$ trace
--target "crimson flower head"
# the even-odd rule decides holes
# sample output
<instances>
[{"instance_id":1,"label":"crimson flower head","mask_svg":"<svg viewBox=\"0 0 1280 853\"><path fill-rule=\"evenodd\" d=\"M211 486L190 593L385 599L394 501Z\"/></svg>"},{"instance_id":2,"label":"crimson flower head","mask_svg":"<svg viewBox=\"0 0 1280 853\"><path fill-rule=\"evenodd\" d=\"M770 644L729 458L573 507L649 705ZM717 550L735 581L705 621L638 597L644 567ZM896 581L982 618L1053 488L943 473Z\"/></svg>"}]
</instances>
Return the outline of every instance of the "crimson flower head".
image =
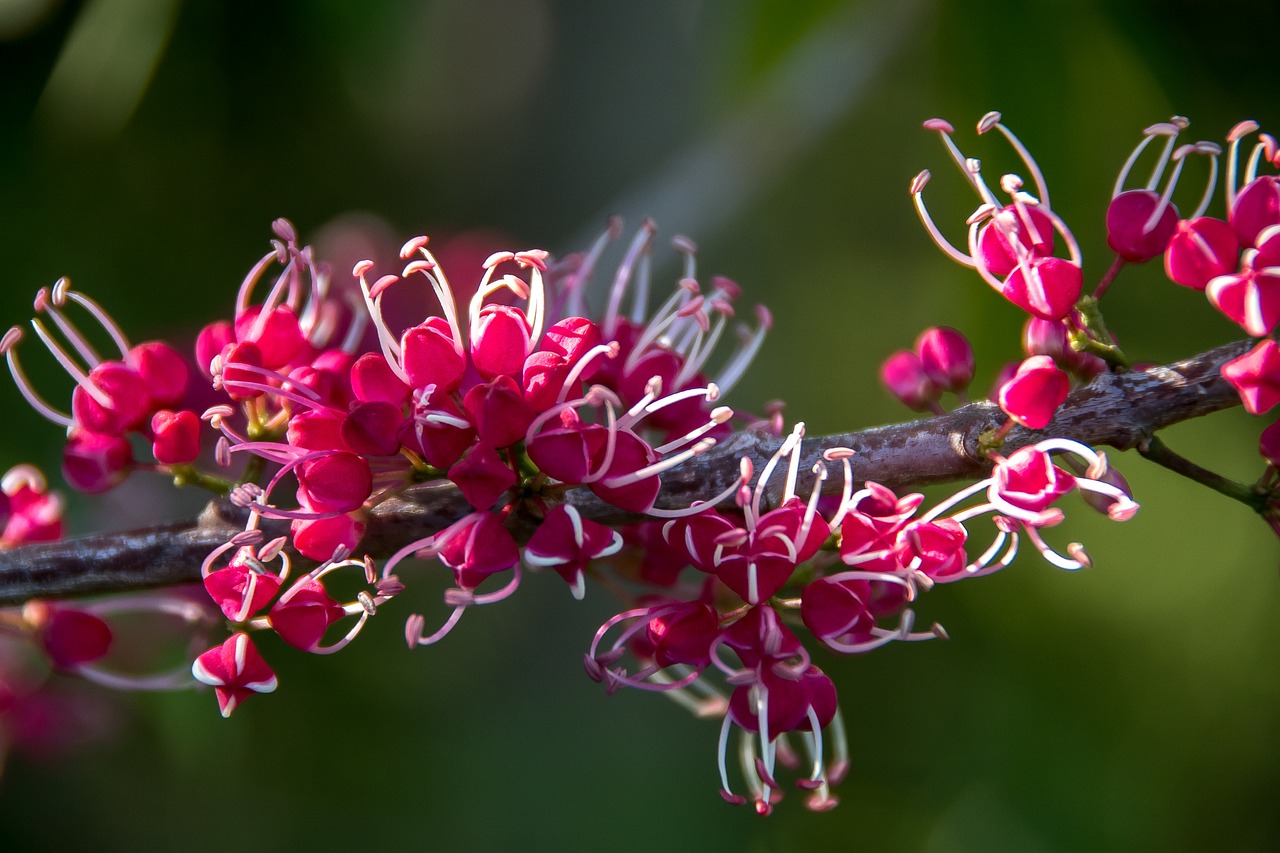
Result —
<instances>
[{"instance_id":1,"label":"crimson flower head","mask_svg":"<svg viewBox=\"0 0 1280 853\"><path fill-rule=\"evenodd\" d=\"M1270 334L1280 322L1280 274L1271 271L1276 267L1255 268L1247 266L1238 272L1216 276L1206 284L1205 292L1211 303L1230 319L1238 324L1252 337L1261 337ZM1275 241L1280 247L1280 238Z\"/></svg>"},{"instance_id":2,"label":"crimson flower head","mask_svg":"<svg viewBox=\"0 0 1280 853\"><path fill-rule=\"evenodd\" d=\"M1228 221L1235 232L1240 244L1247 247L1255 245L1266 228L1280 223L1280 177L1273 175L1258 175L1258 166L1264 162L1274 167L1280 164L1280 148L1273 137L1267 134L1260 134L1243 175L1243 186L1236 185L1239 148L1243 139L1259 130L1258 122L1249 120L1238 123L1226 136L1230 146L1227 193Z\"/></svg>"}]
</instances>

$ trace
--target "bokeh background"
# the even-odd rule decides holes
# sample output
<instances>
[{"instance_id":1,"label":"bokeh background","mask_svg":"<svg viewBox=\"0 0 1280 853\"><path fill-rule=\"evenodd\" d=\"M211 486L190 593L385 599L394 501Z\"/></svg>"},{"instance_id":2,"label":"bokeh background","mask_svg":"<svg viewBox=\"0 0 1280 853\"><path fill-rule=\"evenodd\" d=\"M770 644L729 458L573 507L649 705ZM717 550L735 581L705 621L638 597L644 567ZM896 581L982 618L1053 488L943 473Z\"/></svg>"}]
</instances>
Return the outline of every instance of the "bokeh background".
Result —
<instances>
[{"instance_id":1,"label":"bokeh background","mask_svg":"<svg viewBox=\"0 0 1280 853\"><path fill-rule=\"evenodd\" d=\"M906 187L920 167L936 172L930 196L944 216L963 217L974 203L920 120L939 114L956 122L965 149L997 169L1017 167L1005 148L970 131L984 111L997 107L1039 157L1057 209L1077 230L1094 280L1109 263L1100 223L1115 172L1143 126L1177 113L1193 118L1191 138L1219 138L1241 117L1279 128L1272 53L1260 47L1280 22L1275 6L1189 3L748 0L739 3L456 0L420 3L0 0L0 325L25 322L34 290L64 274L109 307L136 339L183 336L229 311L239 278L266 248L272 218L290 216L305 237L354 212L379 217L396 237L489 229L517 248L579 249L613 212L697 239L702 271L731 275L774 311L776 330L732 401L750 409L778 396L815 431L841 431L906 417L875 382L878 362L930 324L953 324L975 341L982 385L1018 352L1019 314L934 250L917 225ZM1145 509L1124 526L1076 512L1071 533L1088 544L1097 567L1070 575L1028 557L1002 575L934 591L920 609L949 628L951 643L901 644L855 660L820 659L839 685L856 761L835 813L810 815L794 795L767 821L720 802L714 762L716 727L650 694L606 695L581 673L581 655L610 605L598 591L577 605L555 577L538 578L502 607L473 612L441 647L409 653L397 612L376 619L357 645L328 660L267 646L282 688L223 721L207 692L141 696L107 706L112 737L62 756L12 758L0 779L0 849L386 849L1039 851L1280 850L1280 543L1248 511L1127 454L1116 459ZM1108 297L1108 318L1133 356L1158 363L1238 337L1199 295L1170 285L1155 267L1128 270ZM1233 477L1256 478L1259 422L1235 411L1171 430L1171 445ZM182 514L191 506L142 481L94 503L73 497L72 527L81 532ZM59 435L1 388L0 468L26 460L57 470Z\"/></svg>"}]
</instances>

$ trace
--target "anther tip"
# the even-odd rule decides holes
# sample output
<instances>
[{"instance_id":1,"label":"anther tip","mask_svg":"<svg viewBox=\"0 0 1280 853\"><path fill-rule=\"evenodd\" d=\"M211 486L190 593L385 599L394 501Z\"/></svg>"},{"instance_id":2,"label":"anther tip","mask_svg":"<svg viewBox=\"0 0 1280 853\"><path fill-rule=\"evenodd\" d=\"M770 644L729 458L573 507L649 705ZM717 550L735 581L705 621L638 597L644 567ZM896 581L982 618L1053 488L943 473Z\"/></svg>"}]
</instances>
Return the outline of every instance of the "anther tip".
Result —
<instances>
[{"instance_id":1,"label":"anther tip","mask_svg":"<svg viewBox=\"0 0 1280 853\"><path fill-rule=\"evenodd\" d=\"M61 276L54 284L52 288L52 297L54 305L60 307L64 304L71 288L71 281L65 276Z\"/></svg>"},{"instance_id":2,"label":"anther tip","mask_svg":"<svg viewBox=\"0 0 1280 853\"><path fill-rule=\"evenodd\" d=\"M292 223L286 218L281 217L276 219L272 224L272 230L274 234L282 240L289 243L295 243L297 238L296 231Z\"/></svg>"},{"instance_id":3,"label":"anther tip","mask_svg":"<svg viewBox=\"0 0 1280 853\"><path fill-rule=\"evenodd\" d=\"M977 125L977 131L980 135L986 133L999 124L1002 118L1002 114L998 111L990 111L983 116L979 121Z\"/></svg>"},{"instance_id":4,"label":"anther tip","mask_svg":"<svg viewBox=\"0 0 1280 853\"><path fill-rule=\"evenodd\" d=\"M409 240L403 244L400 250L400 258L406 260L411 256L426 247L430 241L427 235L419 235Z\"/></svg>"},{"instance_id":5,"label":"anther tip","mask_svg":"<svg viewBox=\"0 0 1280 853\"><path fill-rule=\"evenodd\" d=\"M1251 120L1243 120L1232 127L1226 136L1227 142L1236 142L1243 137L1260 129L1260 125L1257 121Z\"/></svg>"},{"instance_id":6,"label":"anther tip","mask_svg":"<svg viewBox=\"0 0 1280 853\"><path fill-rule=\"evenodd\" d=\"M376 298L384 292L393 284L399 281L399 277L392 275L385 275L378 279L370 288L370 298Z\"/></svg>"},{"instance_id":7,"label":"anther tip","mask_svg":"<svg viewBox=\"0 0 1280 853\"><path fill-rule=\"evenodd\" d=\"M425 624L425 617L420 614L413 614L407 618L405 626L405 638L408 646L411 650L417 646L420 638L422 629Z\"/></svg>"},{"instance_id":8,"label":"anther tip","mask_svg":"<svg viewBox=\"0 0 1280 853\"><path fill-rule=\"evenodd\" d=\"M950 134L954 133L954 128L950 123L943 119L939 118L932 118L922 122L922 127L927 130L936 131L946 134Z\"/></svg>"},{"instance_id":9,"label":"anther tip","mask_svg":"<svg viewBox=\"0 0 1280 853\"><path fill-rule=\"evenodd\" d=\"M486 269L491 269L502 263L516 259L515 253L508 251L499 251L490 255L482 264L482 268Z\"/></svg>"},{"instance_id":10,"label":"anther tip","mask_svg":"<svg viewBox=\"0 0 1280 853\"><path fill-rule=\"evenodd\" d=\"M15 326L9 329L0 340L0 352L7 353L22 340L23 333L22 328Z\"/></svg>"},{"instance_id":11,"label":"anther tip","mask_svg":"<svg viewBox=\"0 0 1280 853\"><path fill-rule=\"evenodd\" d=\"M690 238L684 235L677 235L672 238L671 244L675 250L685 254L693 255L697 253L698 249L697 244Z\"/></svg>"}]
</instances>

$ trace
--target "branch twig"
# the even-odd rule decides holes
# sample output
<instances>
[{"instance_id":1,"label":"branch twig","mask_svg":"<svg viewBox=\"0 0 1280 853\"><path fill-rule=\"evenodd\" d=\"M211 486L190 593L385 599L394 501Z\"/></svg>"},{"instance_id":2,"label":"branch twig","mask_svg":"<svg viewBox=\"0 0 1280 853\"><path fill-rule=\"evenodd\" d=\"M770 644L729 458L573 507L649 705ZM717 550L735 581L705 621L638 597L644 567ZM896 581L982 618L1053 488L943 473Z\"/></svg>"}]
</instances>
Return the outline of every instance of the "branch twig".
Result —
<instances>
[{"instance_id":1,"label":"branch twig","mask_svg":"<svg viewBox=\"0 0 1280 853\"><path fill-rule=\"evenodd\" d=\"M98 534L54 543L31 545L0 552L0 604L16 604L34 598L50 598L119 592L198 581L201 562L208 552L244 527L245 511L216 500L196 519L126 532ZM1006 453L1049 436L1072 438L1088 445L1132 449L1164 427L1240 404L1235 391L1218 376L1221 364L1246 352L1248 342L1236 342L1179 362L1139 372L1103 375L1071 395L1045 430L1012 429L1001 447ZM809 471L826 449L845 446L855 451L854 469L859 481L874 480L899 491L928 484L980 479L991 466L979 439L1007 420L997 405L980 401L940 416L894 425L805 440L801 471ZM360 550L376 558L388 556L404 544L434 534L473 510L450 483L434 483L412 488L400 497L385 501L372 511ZM738 477L740 457L750 457L759 471L781 440L761 433L741 432L664 476L657 507L683 507L709 494L720 493ZM638 520L595 497L588 489L571 489L566 498L587 517L612 525ZM527 540L536 521L517 513L511 520L517 539ZM265 520L261 526L268 536L283 535L288 526ZM839 489L838 477L830 479L827 486Z\"/></svg>"}]
</instances>

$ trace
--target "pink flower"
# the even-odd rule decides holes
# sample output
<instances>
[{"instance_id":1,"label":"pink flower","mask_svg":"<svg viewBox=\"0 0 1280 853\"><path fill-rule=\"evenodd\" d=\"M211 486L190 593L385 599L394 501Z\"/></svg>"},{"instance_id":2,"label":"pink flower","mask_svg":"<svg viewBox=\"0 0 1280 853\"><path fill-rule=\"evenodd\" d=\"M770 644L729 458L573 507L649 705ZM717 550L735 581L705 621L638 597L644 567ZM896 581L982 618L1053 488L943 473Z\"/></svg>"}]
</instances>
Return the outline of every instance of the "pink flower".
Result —
<instances>
[{"instance_id":1,"label":"pink flower","mask_svg":"<svg viewBox=\"0 0 1280 853\"><path fill-rule=\"evenodd\" d=\"M457 389L466 366L465 356L459 352L449 324L443 317L431 317L419 325L406 330L401 341L401 363L407 382L412 388L419 389L433 385L438 389L448 392Z\"/></svg>"},{"instance_id":2,"label":"pink flower","mask_svg":"<svg viewBox=\"0 0 1280 853\"><path fill-rule=\"evenodd\" d=\"M126 479L134 463L131 446L128 440L120 436L103 435L83 430L74 430L70 435L63 451L62 475L72 487L89 494L96 494L107 491Z\"/></svg>"},{"instance_id":3,"label":"pink flower","mask_svg":"<svg viewBox=\"0 0 1280 853\"><path fill-rule=\"evenodd\" d=\"M478 510L489 510L499 498L517 483L517 475L491 446L478 441L463 459L449 469L449 477L459 488L465 498Z\"/></svg>"},{"instance_id":4,"label":"pink flower","mask_svg":"<svg viewBox=\"0 0 1280 853\"><path fill-rule=\"evenodd\" d=\"M187 364L179 354L165 343L153 341L137 345L130 352L135 368L146 384L148 394L156 407L176 407L181 403L187 389L188 375Z\"/></svg>"},{"instance_id":5,"label":"pink flower","mask_svg":"<svg viewBox=\"0 0 1280 853\"><path fill-rule=\"evenodd\" d=\"M59 669L70 670L99 660L109 652L113 638L112 631L105 621L96 615L69 607L46 605L47 610L37 620L41 646L54 666Z\"/></svg>"},{"instance_id":6,"label":"pink flower","mask_svg":"<svg viewBox=\"0 0 1280 853\"><path fill-rule=\"evenodd\" d=\"M1059 366L1086 381L1100 374L1106 367L1105 361L1092 354L1075 350L1071 345L1066 322L1044 320L1029 316L1023 328L1023 350L1028 355L1046 355L1052 357ZM1009 375L996 385L997 389L1016 372L1016 364Z\"/></svg>"},{"instance_id":7,"label":"pink flower","mask_svg":"<svg viewBox=\"0 0 1280 853\"><path fill-rule=\"evenodd\" d=\"M935 386L943 390L959 393L964 391L972 380L974 373L974 358L972 348L965 336L955 329L946 326L927 329L916 341L915 350L919 357L922 370Z\"/></svg>"},{"instance_id":8,"label":"pink flower","mask_svg":"<svg viewBox=\"0 0 1280 853\"><path fill-rule=\"evenodd\" d=\"M304 556L313 560L322 562L330 559L339 548L350 554L358 544L365 531L365 523L350 513L337 516L294 520L291 525L291 539L296 549Z\"/></svg>"},{"instance_id":9,"label":"pink flower","mask_svg":"<svg viewBox=\"0 0 1280 853\"><path fill-rule=\"evenodd\" d=\"M652 650L651 654L655 661L662 666L682 665L704 668L710 663L710 650L719 629L716 611L706 603L692 602L674 602L669 605L654 607L646 629L646 639Z\"/></svg>"},{"instance_id":10,"label":"pink flower","mask_svg":"<svg viewBox=\"0 0 1280 853\"><path fill-rule=\"evenodd\" d=\"M1048 453L1033 445L1021 448L1005 458L996 457L997 462L988 491L989 500L998 506L1003 503L1034 513L1041 513L1063 496L1075 488L1076 480L1071 474L1054 465Z\"/></svg>"},{"instance_id":11,"label":"pink flower","mask_svg":"<svg viewBox=\"0 0 1280 853\"><path fill-rule=\"evenodd\" d=\"M1270 334L1280 322L1280 276L1261 269L1246 268L1236 274L1219 275L1208 282L1205 292L1211 303L1230 319L1238 324L1251 336L1258 337Z\"/></svg>"},{"instance_id":12,"label":"pink flower","mask_svg":"<svg viewBox=\"0 0 1280 853\"><path fill-rule=\"evenodd\" d=\"M509 306L492 304L481 309L476 317L476 323L470 328L471 359L479 373L488 380L498 376L516 377L521 375L523 366L530 353L532 345L530 324L523 311Z\"/></svg>"},{"instance_id":13,"label":"pink flower","mask_svg":"<svg viewBox=\"0 0 1280 853\"><path fill-rule=\"evenodd\" d=\"M1241 244L1245 246L1252 246L1261 232L1266 228L1280 223L1280 177L1273 175L1255 177L1239 191L1230 207L1228 219Z\"/></svg>"},{"instance_id":14,"label":"pink flower","mask_svg":"<svg viewBox=\"0 0 1280 853\"><path fill-rule=\"evenodd\" d=\"M1080 266L1074 262L1055 257L1033 259L1015 268L998 288L1004 297L1027 313L1045 320L1061 320L1068 315L1080 297L1083 286L1083 279Z\"/></svg>"},{"instance_id":15,"label":"pink flower","mask_svg":"<svg viewBox=\"0 0 1280 853\"><path fill-rule=\"evenodd\" d=\"M243 622L264 608L275 597L281 585L280 577L264 570L247 548L241 548L226 567L205 573L204 582L205 589L227 618L233 622Z\"/></svg>"},{"instance_id":16,"label":"pink flower","mask_svg":"<svg viewBox=\"0 0 1280 853\"><path fill-rule=\"evenodd\" d=\"M514 568L519 561L519 549L498 515L485 511L478 511L460 520L439 534L439 559L446 565L453 569L458 586L465 590L475 589L488 575Z\"/></svg>"},{"instance_id":17,"label":"pink flower","mask_svg":"<svg viewBox=\"0 0 1280 853\"><path fill-rule=\"evenodd\" d=\"M1222 377L1237 390L1247 411L1254 415L1266 413L1280 401L1280 346L1269 338L1260 342L1249 352L1224 364L1221 370Z\"/></svg>"},{"instance_id":18,"label":"pink flower","mask_svg":"<svg viewBox=\"0 0 1280 853\"><path fill-rule=\"evenodd\" d=\"M161 410L152 415L151 429L154 436L152 450L157 461L163 464L188 464L195 461L200 451L200 421L194 412L185 410L177 412Z\"/></svg>"},{"instance_id":19,"label":"pink flower","mask_svg":"<svg viewBox=\"0 0 1280 853\"><path fill-rule=\"evenodd\" d=\"M46 479L38 469L30 465L18 465L10 469L0 480L0 502L4 504L3 526L0 532L0 549L35 542L54 541L62 537L63 504L59 494L49 492Z\"/></svg>"},{"instance_id":20,"label":"pink flower","mask_svg":"<svg viewBox=\"0 0 1280 853\"><path fill-rule=\"evenodd\" d=\"M1196 219L1180 221L1165 253L1165 269L1169 279L1180 285L1203 291L1210 281L1216 277L1230 273L1236 268L1241 248L1236 232L1227 222L1210 217L1200 217Z\"/></svg>"},{"instance_id":21,"label":"pink flower","mask_svg":"<svg viewBox=\"0 0 1280 853\"><path fill-rule=\"evenodd\" d=\"M883 363L880 373L881 379L888 390L903 404L916 411L926 411L936 406L939 393L939 389L926 372L919 356L914 352L902 350L893 354Z\"/></svg>"},{"instance_id":22,"label":"pink flower","mask_svg":"<svg viewBox=\"0 0 1280 853\"><path fill-rule=\"evenodd\" d=\"M590 519L583 519L577 508L563 503L550 510L525 547L524 559L530 565L554 568L569 585L575 598L582 599L585 589L584 571L591 560L617 553L623 545L622 534Z\"/></svg>"},{"instance_id":23,"label":"pink flower","mask_svg":"<svg viewBox=\"0 0 1280 853\"><path fill-rule=\"evenodd\" d=\"M1271 466L1280 468L1280 421L1276 421L1262 431L1259 440L1259 453Z\"/></svg>"},{"instance_id":24,"label":"pink flower","mask_svg":"<svg viewBox=\"0 0 1280 853\"><path fill-rule=\"evenodd\" d=\"M293 585L270 610L269 619L271 626L285 642L303 651L313 651L319 646L328 628L345 616L345 610L339 603L329 596L322 583L317 580L305 579Z\"/></svg>"},{"instance_id":25,"label":"pink flower","mask_svg":"<svg viewBox=\"0 0 1280 853\"><path fill-rule=\"evenodd\" d=\"M1137 189L1119 193L1112 200L1106 212L1106 226L1108 246L1124 260L1131 263L1142 263L1164 253L1178 226L1178 210L1166 199L1149 189Z\"/></svg>"},{"instance_id":26,"label":"pink flower","mask_svg":"<svg viewBox=\"0 0 1280 853\"><path fill-rule=\"evenodd\" d=\"M271 693L278 687L276 676L261 656L247 634L240 632L231 636L222 645L213 647L199 656L192 665L192 674L198 681L214 687L223 718L229 717L243 699L255 693Z\"/></svg>"},{"instance_id":27,"label":"pink flower","mask_svg":"<svg viewBox=\"0 0 1280 853\"><path fill-rule=\"evenodd\" d=\"M382 400L356 403L342 420L340 429L341 441L346 448L364 456L393 456L398 453L401 446L400 435L407 421L401 405Z\"/></svg>"},{"instance_id":28,"label":"pink flower","mask_svg":"<svg viewBox=\"0 0 1280 853\"><path fill-rule=\"evenodd\" d=\"M300 493L304 496L306 505L321 512L333 512L348 513L359 509L372 492L372 478L368 462L361 456L354 453L339 451L321 451L313 458L300 464L297 469Z\"/></svg>"},{"instance_id":29,"label":"pink flower","mask_svg":"<svg viewBox=\"0 0 1280 853\"><path fill-rule=\"evenodd\" d=\"M968 562L965 547L967 532L961 524L948 517L934 521L914 521L905 526L897 535L896 550L900 564L920 571L935 580L947 580L956 578L964 569Z\"/></svg>"},{"instance_id":30,"label":"pink flower","mask_svg":"<svg viewBox=\"0 0 1280 853\"><path fill-rule=\"evenodd\" d=\"M1055 227L1053 220L1035 204L1007 205L980 228L977 242L983 265L995 276L1005 276L1012 272L1024 257L1047 257L1053 255ZM997 223L1016 223L1015 228L998 227ZM1010 241L1011 236L1021 244L1016 251Z\"/></svg>"},{"instance_id":31,"label":"pink flower","mask_svg":"<svg viewBox=\"0 0 1280 853\"><path fill-rule=\"evenodd\" d=\"M1042 429L1048 425L1057 409L1066 398L1070 390L1070 381L1066 373L1059 369L1048 356L1031 356L1023 361L1012 378L1001 387L998 396L999 405L1014 421L1030 429Z\"/></svg>"}]
</instances>

